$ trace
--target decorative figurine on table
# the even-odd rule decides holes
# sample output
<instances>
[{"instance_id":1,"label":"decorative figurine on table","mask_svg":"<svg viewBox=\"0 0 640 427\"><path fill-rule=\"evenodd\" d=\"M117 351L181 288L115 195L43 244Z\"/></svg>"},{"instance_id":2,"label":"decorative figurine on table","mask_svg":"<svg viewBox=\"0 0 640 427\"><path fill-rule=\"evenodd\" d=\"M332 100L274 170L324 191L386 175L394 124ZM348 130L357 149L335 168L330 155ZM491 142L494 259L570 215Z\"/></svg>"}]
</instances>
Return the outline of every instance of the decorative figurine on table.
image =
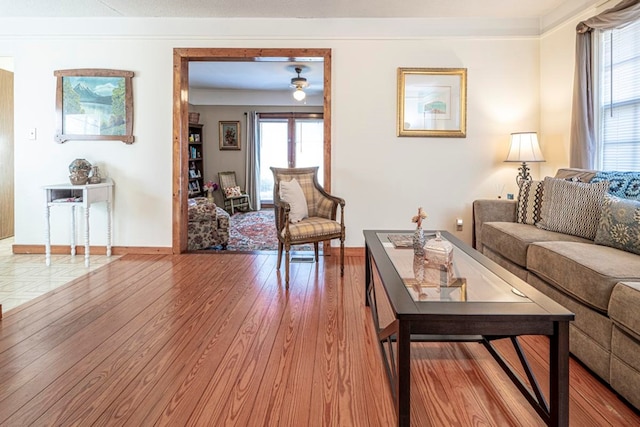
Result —
<instances>
[{"instance_id":1,"label":"decorative figurine on table","mask_svg":"<svg viewBox=\"0 0 640 427\"><path fill-rule=\"evenodd\" d=\"M427 218L427 215L421 206L418 209L418 214L412 218L412 222L417 224L416 229L413 235L413 244L414 254L421 257L424 256L424 252L425 238L424 231L422 228L422 220Z\"/></svg>"}]
</instances>

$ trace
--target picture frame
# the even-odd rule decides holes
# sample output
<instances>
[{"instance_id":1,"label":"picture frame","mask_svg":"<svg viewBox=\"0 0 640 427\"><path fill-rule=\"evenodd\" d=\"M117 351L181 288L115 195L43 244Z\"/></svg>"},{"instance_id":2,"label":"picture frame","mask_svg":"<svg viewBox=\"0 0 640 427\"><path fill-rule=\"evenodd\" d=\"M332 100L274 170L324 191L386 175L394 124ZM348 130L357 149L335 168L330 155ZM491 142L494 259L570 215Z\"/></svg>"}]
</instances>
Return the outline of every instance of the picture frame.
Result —
<instances>
[{"instance_id":1,"label":"picture frame","mask_svg":"<svg viewBox=\"0 0 640 427\"><path fill-rule=\"evenodd\" d=\"M219 121L219 146L220 150L241 150L240 141L240 121Z\"/></svg>"},{"instance_id":2,"label":"picture frame","mask_svg":"<svg viewBox=\"0 0 640 427\"><path fill-rule=\"evenodd\" d=\"M70 140L119 140L131 145L135 139L133 135L133 100L132 79L135 74L131 71L104 69L71 69L53 71L57 80L56 87L56 122L57 128L55 138L56 142L61 143Z\"/></svg>"},{"instance_id":3,"label":"picture frame","mask_svg":"<svg viewBox=\"0 0 640 427\"><path fill-rule=\"evenodd\" d=\"M397 137L466 137L467 81L467 68L398 68L397 77L398 86L397 91Z\"/></svg>"}]
</instances>

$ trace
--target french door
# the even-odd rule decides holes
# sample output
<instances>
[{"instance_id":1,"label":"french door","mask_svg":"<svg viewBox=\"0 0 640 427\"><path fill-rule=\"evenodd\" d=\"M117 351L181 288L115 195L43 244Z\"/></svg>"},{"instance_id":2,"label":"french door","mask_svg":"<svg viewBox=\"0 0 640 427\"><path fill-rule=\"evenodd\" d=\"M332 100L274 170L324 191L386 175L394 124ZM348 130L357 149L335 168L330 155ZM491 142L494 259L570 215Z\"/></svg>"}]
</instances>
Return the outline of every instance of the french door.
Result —
<instances>
[{"instance_id":1,"label":"french door","mask_svg":"<svg viewBox=\"0 0 640 427\"><path fill-rule=\"evenodd\" d=\"M318 182L323 183L324 147L324 139L323 132L324 126L322 113L260 113L258 119L260 147L260 197L261 203L273 203L273 177L270 167L303 167L318 166Z\"/></svg>"}]
</instances>

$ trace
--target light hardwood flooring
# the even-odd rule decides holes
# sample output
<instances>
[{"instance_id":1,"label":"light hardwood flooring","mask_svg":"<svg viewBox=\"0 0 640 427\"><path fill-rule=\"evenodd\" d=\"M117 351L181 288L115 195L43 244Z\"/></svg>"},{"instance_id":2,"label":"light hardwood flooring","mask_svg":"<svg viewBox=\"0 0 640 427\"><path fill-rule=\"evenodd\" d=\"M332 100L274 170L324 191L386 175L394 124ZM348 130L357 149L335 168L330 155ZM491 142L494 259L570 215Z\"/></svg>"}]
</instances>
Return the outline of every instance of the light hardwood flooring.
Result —
<instances>
[{"instance_id":1,"label":"light hardwood flooring","mask_svg":"<svg viewBox=\"0 0 640 427\"><path fill-rule=\"evenodd\" d=\"M274 254L188 254L180 255L126 255L7 312L0 324L0 426L126 425L215 426L394 426L395 413L369 310L364 305L364 257L346 257L345 274L341 279L335 257L323 257L320 263L293 263L290 288L286 291ZM412 352L412 426L541 426L542 422L480 343L415 343ZM573 359L570 363L570 425L575 426L640 425L640 416ZM544 389L548 343L544 337L523 337L523 347Z\"/></svg>"},{"instance_id":2,"label":"light hardwood flooring","mask_svg":"<svg viewBox=\"0 0 640 427\"><path fill-rule=\"evenodd\" d=\"M12 253L13 238L0 239L0 303L4 312L27 302L98 268L120 257L117 256L107 257L103 255L90 255L90 268L84 267L84 255L52 255L52 266L46 267L44 255L26 255L22 254L16 255Z\"/></svg>"}]
</instances>

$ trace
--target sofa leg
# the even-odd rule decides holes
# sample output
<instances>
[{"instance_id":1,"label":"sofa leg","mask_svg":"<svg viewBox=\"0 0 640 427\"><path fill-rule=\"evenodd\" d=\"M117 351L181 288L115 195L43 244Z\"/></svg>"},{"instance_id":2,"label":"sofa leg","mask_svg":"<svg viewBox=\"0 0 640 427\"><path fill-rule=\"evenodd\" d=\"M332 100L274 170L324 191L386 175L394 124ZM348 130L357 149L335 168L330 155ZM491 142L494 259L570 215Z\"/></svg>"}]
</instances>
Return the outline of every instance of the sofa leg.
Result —
<instances>
[{"instance_id":1,"label":"sofa leg","mask_svg":"<svg viewBox=\"0 0 640 427\"><path fill-rule=\"evenodd\" d=\"M289 254L289 247L286 248L285 259L285 288L289 290L289 269L290 265Z\"/></svg>"}]
</instances>

